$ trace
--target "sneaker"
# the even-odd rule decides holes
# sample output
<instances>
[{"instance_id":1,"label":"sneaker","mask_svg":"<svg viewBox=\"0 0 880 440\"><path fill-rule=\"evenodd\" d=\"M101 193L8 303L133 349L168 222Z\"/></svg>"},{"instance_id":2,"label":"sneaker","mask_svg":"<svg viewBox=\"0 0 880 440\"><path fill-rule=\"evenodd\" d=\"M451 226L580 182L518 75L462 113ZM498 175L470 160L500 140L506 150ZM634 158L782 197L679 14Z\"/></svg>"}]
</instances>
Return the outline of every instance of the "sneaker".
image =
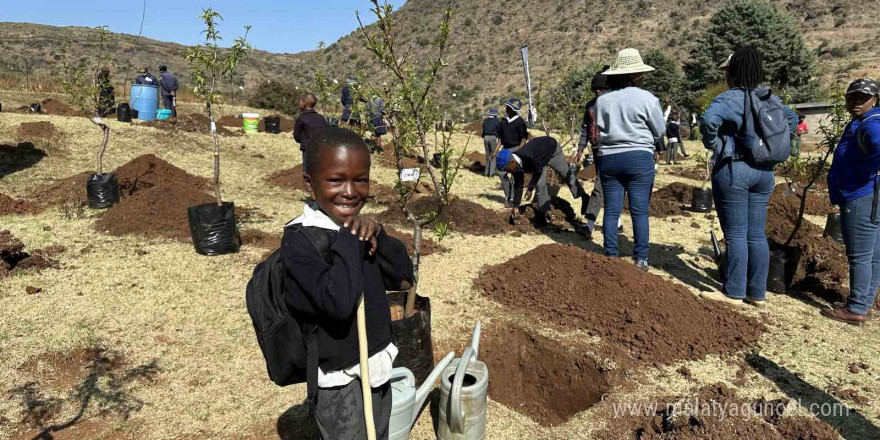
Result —
<instances>
[{"instance_id":1,"label":"sneaker","mask_svg":"<svg viewBox=\"0 0 880 440\"><path fill-rule=\"evenodd\" d=\"M648 260L635 260L635 266L640 269L646 272L649 270L648 264Z\"/></svg>"},{"instance_id":2,"label":"sneaker","mask_svg":"<svg viewBox=\"0 0 880 440\"><path fill-rule=\"evenodd\" d=\"M730 305L739 307L743 305L743 300L729 297L718 291L709 291L707 292L701 292L700 297L707 299L724 303Z\"/></svg>"},{"instance_id":3,"label":"sneaker","mask_svg":"<svg viewBox=\"0 0 880 440\"><path fill-rule=\"evenodd\" d=\"M761 300L753 299L749 297L748 297L743 301L746 303L758 308L762 308L766 307L766 300Z\"/></svg>"}]
</instances>

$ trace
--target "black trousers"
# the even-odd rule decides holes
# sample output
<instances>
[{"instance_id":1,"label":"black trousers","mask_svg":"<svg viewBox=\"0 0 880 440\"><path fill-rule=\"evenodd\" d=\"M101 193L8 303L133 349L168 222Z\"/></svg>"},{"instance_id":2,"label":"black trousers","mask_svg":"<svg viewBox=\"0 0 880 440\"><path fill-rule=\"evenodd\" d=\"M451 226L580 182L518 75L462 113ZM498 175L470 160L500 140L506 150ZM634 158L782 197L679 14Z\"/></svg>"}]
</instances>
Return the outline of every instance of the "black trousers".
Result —
<instances>
[{"instance_id":1,"label":"black trousers","mask_svg":"<svg viewBox=\"0 0 880 440\"><path fill-rule=\"evenodd\" d=\"M345 386L330 388L319 388L315 413L319 429L324 440L358 440L367 438L364 417L363 398L361 388L361 380L357 378ZM377 388L371 388L372 395L373 411L377 439L382 440L388 439L392 398L390 381Z\"/></svg>"}]
</instances>

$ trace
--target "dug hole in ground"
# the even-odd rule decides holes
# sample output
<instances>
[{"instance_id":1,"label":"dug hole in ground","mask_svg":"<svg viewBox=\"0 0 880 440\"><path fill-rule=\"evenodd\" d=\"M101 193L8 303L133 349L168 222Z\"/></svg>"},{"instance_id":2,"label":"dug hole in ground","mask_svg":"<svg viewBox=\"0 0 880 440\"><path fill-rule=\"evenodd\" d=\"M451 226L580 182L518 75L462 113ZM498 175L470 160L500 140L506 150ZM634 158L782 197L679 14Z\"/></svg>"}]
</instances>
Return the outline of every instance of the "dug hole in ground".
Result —
<instances>
[{"instance_id":1,"label":"dug hole in ground","mask_svg":"<svg viewBox=\"0 0 880 440\"><path fill-rule=\"evenodd\" d=\"M821 203L810 209L796 243L804 252L790 293L769 296L768 308L735 310L698 300L696 292L719 288L708 231L720 232L715 214L689 212L691 189L701 185L695 160L685 160L681 166L660 167L652 205L650 273L639 272L626 258L611 260L601 256L601 233L588 242L563 220L546 229L508 222L497 180L461 168L449 217L453 232L441 241L433 240L422 262L420 294L430 298L435 358L468 344L475 321L482 320L484 332L479 357L490 366L487 439L775 439L878 438L880 349L877 325L857 329L819 317L819 308L846 294L846 260L840 245L821 236L825 218ZM300 214L306 195L296 179L302 157L289 135L255 134L221 137L223 197L235 201L243 244L240 253L209 258L196 255L187 230L186 207L209 201L212 143L204 133L111 121L113 136L104 159L106 169L119 174L120 203L102 212L85 208L84 176L91 172L100 134L84 117L4 113L0 120L0 230L8 230L2 256L11 269L0 281L0 305L8 317L0 322L0 385L8 398L0 400L0 439L31 439L52 426L70 425L51 433L56 439L310 439L319 436L308 418L304 387L277 388L268 380L244 305L244 288L254 266L279 243L283 224ZM392 202L395 170L382 154L375 154L371 176L375 195L363 212L377 216L407 243L412 232ZM748 419L687 414L666 409L697 400L713 400L762 414ZM776 194L769 210L768 236L781 241L791 231L793 202ZM851 409L848 415L768 414L760 408L839 404ZM437 400L432 395L410 438L433 439ZM653 412L619 414L621 403L658 403ZM632 225L625 215L621 254L630 254ZM416 195L413 209L429 210L431 192ZM577 210L580 206L563 188L557 198ZM43 129L19 128L29 123L50 123L54 130ZM483 147L471 142L468 152L476 162ZM456 134L453 146L464 147L467 137ZM588 192L592 187L592 175L582 176ZM564 210L556 207L550 214L564 218ZM827 195L820 189L814 194L820 203Z\"/></svg>"}]
</instances>

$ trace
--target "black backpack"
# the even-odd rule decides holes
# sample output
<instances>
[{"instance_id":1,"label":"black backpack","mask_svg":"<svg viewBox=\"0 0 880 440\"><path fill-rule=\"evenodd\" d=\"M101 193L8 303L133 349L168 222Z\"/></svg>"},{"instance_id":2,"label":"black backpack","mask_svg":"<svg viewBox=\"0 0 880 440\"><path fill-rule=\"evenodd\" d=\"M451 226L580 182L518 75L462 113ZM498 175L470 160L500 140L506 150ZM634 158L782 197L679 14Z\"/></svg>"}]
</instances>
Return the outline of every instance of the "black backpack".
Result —
<instances>
[{"instance_id":1,"label":"black backpack","mask_svg":"<svg viewBox=\"0 0 880 440\"><path fill-rule=\"evenodd\" d=\"M745 96L743 122L739 132L736 137L736 144L741 147L742 154L749 163L760 166L772 166L784 162L789 158L791 151L791 130L787 121L787 113L783 104L772 99L772 93L765 99L760 98L754 93L754 89L746 89Z\"/></svg>"},{"instance_id":2,"label":"black backpack","mask_svg":"<svg viewBox=\"0 0 880 440\"><path fill-rule=\"evenodd\" d=\"M284 287L285 269L281 256L281 249L276 249L265 261L258 264L255 269L246 289L246 305L262 352L265 360L269 377L276 385L283 386L307 382L309 401L313 404L317 389L318 351L314 335L317 328L314 324L302 321L290 313L284 299ZM329 265L333 259L330 253L330 235L323 229L294 225L290 227L304 234Z\"/></svg>"}]
</instances>

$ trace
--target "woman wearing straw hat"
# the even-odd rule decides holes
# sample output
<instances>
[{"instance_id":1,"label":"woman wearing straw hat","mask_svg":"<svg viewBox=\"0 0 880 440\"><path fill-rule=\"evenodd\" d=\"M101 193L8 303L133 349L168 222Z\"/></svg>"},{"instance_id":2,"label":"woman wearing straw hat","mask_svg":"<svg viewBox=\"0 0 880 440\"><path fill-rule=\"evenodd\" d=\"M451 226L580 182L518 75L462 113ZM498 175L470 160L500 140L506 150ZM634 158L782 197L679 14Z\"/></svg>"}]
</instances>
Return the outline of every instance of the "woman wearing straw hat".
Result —
<instances>
[{"instance_id":1,"label":"woman wearing straw hat","mask_svg":"<svg viewBox=\"0 0 880 440\"><path fill-rule=\"evenodd\" d=\"M638 50L630 48L621 51L611 68L603 73L608 77L609 91L598 97L596 105L596 125L598 137L597 167L604 194L603 230L605 255L618 257L618 231L612 225L618 224L622 209L624 196L629 194L629 207L633 225L634 244L633 257L637 266L646 271L648 267L649 229L648 217L651 193L655 176L655 165L659 159L656 151L664 149L665 120L658 98L649 92L639 88L643 81L643 74L656 70L643 62Z\"/></svg>"}]
</instances>

